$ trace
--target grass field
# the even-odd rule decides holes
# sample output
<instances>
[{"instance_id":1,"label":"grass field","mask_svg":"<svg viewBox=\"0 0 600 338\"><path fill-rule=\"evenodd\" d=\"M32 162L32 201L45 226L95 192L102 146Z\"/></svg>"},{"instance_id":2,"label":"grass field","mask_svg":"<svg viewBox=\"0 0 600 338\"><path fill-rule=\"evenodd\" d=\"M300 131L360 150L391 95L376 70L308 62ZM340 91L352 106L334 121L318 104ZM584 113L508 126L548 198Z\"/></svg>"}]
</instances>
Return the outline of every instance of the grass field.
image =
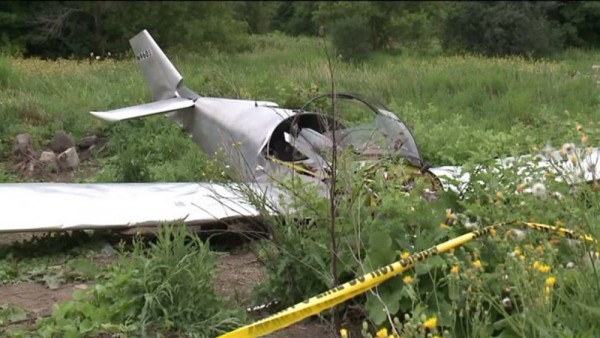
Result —
<instances>
[{"instance_id":1,"label":"grass field","mask_svg":"<svg viewBox=\"0 0 600 338\"><path fill-rule=\"evenodd\" d=\"M549 144L559 149L566 142L580 143L582 125L591 147L600 144L597 116L600 110L600 51L570 50L552 59L533 61L517 58L491 59L473 56L375 54L364 64L347 64L339 60L334 63L337 91L357 92L379 100L400 116L411 129L425 160L434 165L457 165L528 153ZM12 142L17 134L27 132L33 135L34 149L47 149L52 136L62 129L76 139L92 134L108 137L107 147L93 153L86 163L64 180L76 182L177 181L226 180L218 166L207 159L191 141L165 118L159 116L121 124L109 124L90 116L89 111L107 110L148 102L149 95L137 66L133 61L99 60L48 60L0 58L0 182L45 181L56 180L56 176L27 176L15 170L15 160L11 154ZM71 334L84 332L82 326L109 332L138 332L147 322L162 328L203 332L210 337L220 330L216 326L177 326L172 323L192 323L185 309L165 315L178 304L167 307L158 288L151 295L160 306L146 307L138 322L116 324L122 317L112 317L110 304L120 304L119 295L127 299L141 285L155 285L164 271L143 270L147 261L168 265L182 258L186 250L200 252L198 259L186 264L186 271L193 276L211 274L200 267L219 263L199 244L192 248L179 243L180 256L162 254L160 245L146 256L140 246L128 251L133 256L110 258L106 270L92 271L89 264L97 261L101 248L95 246L96 240L60 238L30 245L41 254L29 252L8 240L0 243L0 288L15 282L35 282L49 286L102 284L112 290L126 290L114 296L96 289L99 300L93 308L64 307L35 333L50 337L63 325L78 327ZM322 40L271 35L253 38L255 47L252 52L234 55L169 55L188 87L205 96L271 100L285 107L298 108L315 93L326 93L331 85ZM527 209L513 200L502 206L481 205L480 200L462 205L465 211L497 221L516 216L531 217L551 223L570 221L590 225L599 219L597 211L587 209L574 201L570 204L528 200ZM597 324L588 315L580 327L572 323L575 314L588 310L597 316L599 310L582 307L577 310L555 310L542 319L520 325L535 327L559 323L581 333ZM580 284L569 284L577 302L598 299L600 279L589 277L597 286L588 290ZM561 282L580 277L564 267L567 262L556 257L568 251L548 251L543 258L552 259ZM20 321L26 314L6 306L0 314L0 323ZM488 318L478 312L470 327L483 331L468 332L468 336L484 336ZM524 283L536 272L524 271L515 283L523 283L526 296L535 299L532 289L540 287ZM243 315L221 311L215 304L213 318L239 318L246 320ZM132 284L110 282L139 270L145 272L144 276L134 275ZM479 283L471 264L465 263L465 281ZM458 337L457 324L446 321L440 324L455 330L443 335ZM186 299L190 310L209 301L199 299ZM182 284L175 287L196 292L206 292L201 287ZM498 200L496 192L481 192L481 199ZM502 272L488 270L484 280L495 280ZM533 317L549 308L544 304L530 309ZM514 249L514 243L495 243L493 248ZM423 307L411 304L414 313L424 315ZM406 205L428 210L419 200ZM131 158L138 160L135 168L128 167ZM478 298L484 303L486 292L481 291ZM555 331L567 337L569 330ZM183 302L186 295L172 296ZM98 326L103 320L113 326ZM44 251L50 246L56 246L58 250ZM155 318L162 318L160 323L150 322ZM239 322L226 322L232 328ZM530 331L512 328L522 334Z\"/></svg>"}]
</instances>

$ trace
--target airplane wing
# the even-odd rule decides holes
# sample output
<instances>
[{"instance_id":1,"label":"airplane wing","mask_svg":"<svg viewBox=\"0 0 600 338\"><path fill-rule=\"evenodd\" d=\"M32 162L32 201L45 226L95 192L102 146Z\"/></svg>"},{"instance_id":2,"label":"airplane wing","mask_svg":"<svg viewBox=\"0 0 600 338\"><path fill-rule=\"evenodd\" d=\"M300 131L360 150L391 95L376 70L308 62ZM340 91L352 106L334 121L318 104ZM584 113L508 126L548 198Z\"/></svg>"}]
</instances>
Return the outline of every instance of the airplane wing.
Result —
<instances>
[{"instance_id":1,"label":"airplane wing","mask_svg":"<svg viewBox=\"0 0 600 338\"><path fill-rule=\"evenodd\" d=\"M544 179L544 170L552 174L556 182L564 182L570 185L587 182L587 183L600 180L600 148L574 148L571 155L564 155L559 151L554 151L544 154L530 155L526 155L518 157L509 157L496 160L495 166L491 168L492 172L498 173L501 169L510 169L515 170L516 174L521 177L523 182L528 183ZM440 179L445 189L460 193L464 193L468 188L471 183L471 174L458 166L441 166L443 167L430 168L430 171ZM487 170L480 165L477 170ZM524 192L530 192L531 188L526 188ZM485 184L480 181L479 184Z\"/></svg>"},{"instance_id":2,"label":"airplane wing","mask_svg":"<svg viewBox=\"0 0 600 338\"><path fill-rule=\"evenodd\" d=\"M184 219L186 224L196 224L217 223L225 220L242 219L258 217L259 213L234 185L223 185L207 183L114 183L77 184L67 183L18 183L16 184L0 184L0 232L46 231L107 228L122 228L142 226L155 226L162 222Z\"/></svg>"},{"instance_id":3,"label":"airplane wing","mask_svg":"<svg viewBox=\"0 0 600 338\"><path fill-rule=\"evenodd\" d=\"M0 232L47 231L82 229L123 228L155 226L162 222L182 220L187 224L215 224L227 220L258 218L262 215L241 191L241 186L234 184L192 183L95 183L91 184L55 183L15 183L11 184L0 184ZM508 158L497 160L497 169L513 167L525 182L539 178L532 177L532 171L546 170L555 173L555 180L572 184L600 179L600 148L589 148L580 152L580 160L575 164L556 153L536 157L529 155L518 158ZM465 192L472 180L471 175L460 167L448 166L429 169L441 179L445 189L450 189L459 192ZM290 196L266 181L248 187L271 203L270 207L274 213L294 213L287 208Z\"/></svg>"},{"instance_id":4,"label":"airplane wing","mask_svg":"<svg viewBox=\"0 0 600 338\"><path fill-rule=\"evenodd\" d=\"M194 106L194 101L186 98L177 97L169 99L133 106L113 110L104 112L91 112L89 113L101 119L112 122L145 116L176 111Z\"/></svg>"}]
</instances>

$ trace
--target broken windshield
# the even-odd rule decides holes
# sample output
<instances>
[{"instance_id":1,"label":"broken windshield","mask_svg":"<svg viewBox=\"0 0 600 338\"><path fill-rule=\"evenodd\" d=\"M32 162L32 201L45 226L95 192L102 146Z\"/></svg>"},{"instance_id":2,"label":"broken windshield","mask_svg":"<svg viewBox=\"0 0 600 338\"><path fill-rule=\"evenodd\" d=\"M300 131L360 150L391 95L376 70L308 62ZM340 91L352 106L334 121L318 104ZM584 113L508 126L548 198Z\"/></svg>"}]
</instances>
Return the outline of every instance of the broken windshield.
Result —
<instances>
[{"instance_id":1,"label":"broken windshield","mask_svg":"<svg viewBox=\"0 0 600 338\"><path fill-rule=\"evenodd\" d=\"M409 130L394 113L351 96L337 96L344 99L337 102L349 102L352 104L336 104L335 133L333 133L334 121L330 114L326 115L322 111L330 111L326 105L319 105L313 108L317 113L300 110L296 116L281 123L273 133L266 149L267 158L283 165L292 166L299 171L298 166L312 173L327 171L334 141L341 152L348 151L356 155L358 160L378 160L386 158L401 158L413 165L418 167L422 166L420 155L416 144Z\"/></svg>"},{"instance_id":2,"label":"broken windshield","mask_svg":"<svg viewBox=\"0 0 600 338\"><path fill-rule=\"evenodd\" d=\"M403 123L397 120L378 114L371 123L361 125L341 130L336 135L336 142L343 148L349 148L358 154L367 158L378 159L382 157L397 156L405 158L411 163L420 167L421 162L419 153L411 134Z\"/></svg>"},{"instance_id":3,"label":"broken windshield","mask_svg":"<svg viewBox=\"0 0 600 338\"><path fill-rule=\"evenodd\" d=\"M341 149L348 149L364 158L377 159L382 157L399 156L417 166L421 166L421 158L414 138L404 123L394 114L381 105L372 101L368 101L353 94L338 93L336 103L336 120L345 125L335 133L335 140ZM316 101L321 98L331 98L331 95L326 94L315 98L305 104L304 109L320 111L333 111L331 100L321 100L317 103ZM322 134L332 141L333 137L330 129Z\"/></svg>"}]
</instances>

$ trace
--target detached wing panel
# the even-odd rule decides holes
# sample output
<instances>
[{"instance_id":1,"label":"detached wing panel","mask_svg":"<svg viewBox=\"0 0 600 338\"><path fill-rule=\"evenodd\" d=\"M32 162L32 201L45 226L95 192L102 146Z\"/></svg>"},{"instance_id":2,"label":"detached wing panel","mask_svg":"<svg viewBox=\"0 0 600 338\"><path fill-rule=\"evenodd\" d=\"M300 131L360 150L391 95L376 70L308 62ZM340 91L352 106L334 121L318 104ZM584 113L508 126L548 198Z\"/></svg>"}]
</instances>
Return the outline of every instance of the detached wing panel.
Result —
<instances>
[{"instance_id":1,"label":"detached wing panel","mask_svg":"<svg viewBox=\"0 0 600 338\"><path fill-rule=\"evenodd\" d=\"M492 173L500 174L500 169L510 169L521 178L522 182L529 183L545 180L544 171L553 174L555 182L564 182L570 185L593 182L600 180L600 148L575 148L570 156L562 155L558 150L544 154L530 155L497 159L495 165L490 168L485 168L481 165L477 166L477 170L485 171L490 169ZM471 173L465 171L462 167L454 166L443 166L445 167L430 168L431 172L440 178L445 189L460 193L464 193L472 182ZM524 192L529 192L531 188L526 188ZM572 161L571 157L575 157L577 161ZM483 181L478 182L483 185Z\"/></svg>"},{"instance_id":2,"label":"detached wing panel","mask_svg":"<svg viewBox=\"0 0 600 338\"><path fill-rule=\"evenodd\" d=\"M93 115L101 119L112 122L158 114L171 112L187 108L193 107L195 103L193 100L184 98L177 97L175 98L144 104L122 108L104 112L89 112Z\"/></svg>"},{"instance_id":3,"label":"detached wing panel","mask_svg":"<svg viewBox=\"0 0 600 338\"><path fill-rule=\"evenodd\" d=\"M226 219L258 217L260 213L231 185L221 185L205 183L152 183L96 184L40 183L20 183L18 184L0 184L0 232L43 231L108 228L122 228L138 226L153 226L159 223L183 219L189 224L216 223Z\"/></svg>"}]
</instances>

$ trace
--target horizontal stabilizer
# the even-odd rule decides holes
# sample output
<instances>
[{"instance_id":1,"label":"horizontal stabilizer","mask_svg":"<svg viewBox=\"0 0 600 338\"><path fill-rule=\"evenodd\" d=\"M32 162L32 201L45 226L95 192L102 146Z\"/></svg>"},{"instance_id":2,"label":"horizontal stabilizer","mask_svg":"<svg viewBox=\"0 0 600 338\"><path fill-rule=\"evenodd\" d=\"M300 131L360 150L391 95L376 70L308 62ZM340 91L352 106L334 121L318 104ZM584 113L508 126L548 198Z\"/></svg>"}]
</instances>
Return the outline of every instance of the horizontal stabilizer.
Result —
<instances>
[{"instance_id":1,"label":"horizontal stabilizer","mask_svg":"<svg viewBox=\"0 0 600 338\"><path fill-rule=\"evenodd\" d=\"M195 104L193 100L184 98L178 98L174 98L155 102L122 108L104 112L89 112L93 115L104 120L112 122L152 115L171 112L191 107Z\"/></svg>"}]
</instances>

